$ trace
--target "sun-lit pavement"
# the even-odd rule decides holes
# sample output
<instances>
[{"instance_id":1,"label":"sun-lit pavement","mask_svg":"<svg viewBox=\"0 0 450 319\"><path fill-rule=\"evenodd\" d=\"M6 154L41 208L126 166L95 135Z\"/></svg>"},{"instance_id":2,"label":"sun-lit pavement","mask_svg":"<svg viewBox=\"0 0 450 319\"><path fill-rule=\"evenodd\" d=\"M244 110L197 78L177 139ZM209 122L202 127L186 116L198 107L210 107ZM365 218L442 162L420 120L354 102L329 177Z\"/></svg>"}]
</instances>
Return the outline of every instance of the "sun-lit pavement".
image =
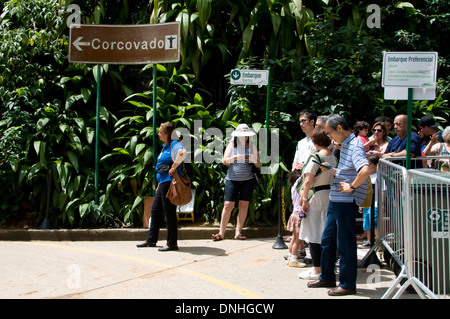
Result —
<instances>
[{"instance_id":1,"label":"sun-lit pavement","mask_svg":"<svg viewBox=\"0 0 450 319\"><path fill-rule=\"evenodd\" d=\"M296 299L323 298L380 299L395 280L395 276L389 268L379 268L368 272L362 268L358 269L357 294L345 297L328 297L326 288L309 289L306 285L308 281L298 279L298 273L304 269L288 267L283 257L287 253L287 249L272 249L275 239L227 240L216 242L209 240L179 240L179 251L160 252L155 248L136 248L136 241L0 241L0 298L31 299L49 298L78 299L142 299ZM363 257L368 250L358 250L359 258Z\"/></svg>"}]
</instances>

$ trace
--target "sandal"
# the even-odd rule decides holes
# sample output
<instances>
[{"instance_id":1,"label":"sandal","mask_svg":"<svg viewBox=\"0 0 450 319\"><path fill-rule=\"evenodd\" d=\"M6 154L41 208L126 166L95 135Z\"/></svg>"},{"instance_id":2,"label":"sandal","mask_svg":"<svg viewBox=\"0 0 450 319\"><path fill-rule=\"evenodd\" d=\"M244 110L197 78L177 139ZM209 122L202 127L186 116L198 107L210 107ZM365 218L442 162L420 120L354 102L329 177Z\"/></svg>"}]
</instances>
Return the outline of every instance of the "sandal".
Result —
<instances>
[{"instance_id":1,"label":"sandal","mask_svg":"<svg viewBox=\"0 0 450 319\"><path fill-rule=\"evenodd\" d=\"M223 237L219 234L212 234L212 237L213 241L219 241L223 240Z\"/></svg>"},{"instance_id":2,"label":"sandal","mask_svg":"<svg viewBox=\"0 0 450 319\"><path fill-rule=\"evenodd\" d=\"M236 236L235 234L234 239L245 240L246 238L244 235L240 234L237 235Z\"/></svg>"}]
</instances>

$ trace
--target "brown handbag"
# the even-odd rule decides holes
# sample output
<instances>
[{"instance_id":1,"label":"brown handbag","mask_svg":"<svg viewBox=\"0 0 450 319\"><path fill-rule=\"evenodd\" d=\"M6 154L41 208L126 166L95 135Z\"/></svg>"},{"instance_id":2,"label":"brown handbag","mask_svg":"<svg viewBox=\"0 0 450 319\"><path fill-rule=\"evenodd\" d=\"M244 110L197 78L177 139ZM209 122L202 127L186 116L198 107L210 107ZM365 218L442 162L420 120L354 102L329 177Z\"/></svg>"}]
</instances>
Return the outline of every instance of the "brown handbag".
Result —
<instances>
[{"instance_id":1,"label":"brown handbag","mask_svg":"<svg viewBox=\"0 0 450 319\"><path fill-rule=\"evenodd\" d=\"M192 197L191 188L191 182L188 176L183 161L183 176L180 176L176 170L173 176L172 175L172 180L168 191L166 196L171 202L173 204L177 206L182 206L187 204L191 201ZM172 153L172 148L170 144L171 151Z\"/></svg>"},{"instance_id":2,"label":"brown handbag","mask_svg":"<svg viewBox=\"0 0 450 319\"><path fill-rule=\"evenodd\" d=\"M172 175L172 180L168 191L166 196L171 202L173 204L177 206L182 206L187 204L191 201L192 197L191 188L191 182L185 171L183 173L184 176L180 176L176 170L173 176Z\"/></svg>"}]
</instances>

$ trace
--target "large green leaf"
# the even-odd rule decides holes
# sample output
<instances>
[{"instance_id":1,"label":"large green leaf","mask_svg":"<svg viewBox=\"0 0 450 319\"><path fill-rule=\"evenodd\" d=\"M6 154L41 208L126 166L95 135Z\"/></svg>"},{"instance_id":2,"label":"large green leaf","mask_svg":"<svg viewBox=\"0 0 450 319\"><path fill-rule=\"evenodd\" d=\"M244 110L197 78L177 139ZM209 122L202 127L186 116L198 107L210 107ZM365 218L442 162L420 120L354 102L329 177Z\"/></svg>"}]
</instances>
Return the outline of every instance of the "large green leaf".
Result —
<instances>
[{"instance_id":1,"label":"large green leaf","mask_svg":"<svg viewBox=\"0 0 450 319\"><path fill-rule=\"evenodd\" d=\"M211 13L211 1L213 0L197 0L197 8L199 16L199 19L202 30L205 30L206 25L210 17Z\"/></svg>"}]
</instances>

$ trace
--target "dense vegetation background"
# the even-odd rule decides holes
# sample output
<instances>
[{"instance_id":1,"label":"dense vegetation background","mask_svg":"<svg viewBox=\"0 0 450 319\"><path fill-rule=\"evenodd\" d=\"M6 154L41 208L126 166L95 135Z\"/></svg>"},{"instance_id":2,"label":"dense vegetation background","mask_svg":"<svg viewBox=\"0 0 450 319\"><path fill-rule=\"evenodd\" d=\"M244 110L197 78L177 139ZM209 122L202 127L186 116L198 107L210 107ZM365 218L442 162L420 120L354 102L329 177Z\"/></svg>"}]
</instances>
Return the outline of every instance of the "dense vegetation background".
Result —
<instances>
[{"instance_id":1,"label":"dense vegetation background","mask_svg":"<svg viewBox=\"0 0 450 319\"><path fill-rule=\"evenodd\" d=\"M143 200L152 193L153 157L160 149L153 150L152 104L153 94L157 94L157 123L172 121L196 135L193 122L201 119L203 131L213 126L223 131L245 121L258 131L265 123L266 87L229 86L229 72L234 68L270 69L272 76L269 125L280 130L280 163L276 175L263 175L263 184L253 195L248 223L270 223L276 215L280 196L277 183L280 173L284 183L293 158L296 141L303 137L298 124L298 112L308 107L319 114L340 113L352 124L357 120L372 122L377 115L393 116L406 112L406 101L384 101L381 83L382 51L435 51L439 52L438 97L435 101L414 101L414 126L423 114L432 114L445 126L448 120L450 0L428 0L404 2L390 0L374 1L381 9L381 28L369 28L366 23L373 13L366 8L372 1L298 0L189 0L185 1L103 0L72 1L68 0L0 0L0 153L0 225L27 218L38 225L46 215L54 227L105 227L142 226ZM71 13L66 7L76 3L81 9L81 24L135 24L177 21L181 22L181 62L174 64L137 66L68 64L68 32L67 21ZM225 169L221 163L199 163L190 164L189 169L196 191L195 218L210 221L218 218L222 209ZM94 201L94 166L97 71L99 66L102 76L100 150L100 199L97 205ZM157 92L153 92L153 67L157 68ZM202 147L218 141L203 136Z\"/></svg>"}]
</instances>

